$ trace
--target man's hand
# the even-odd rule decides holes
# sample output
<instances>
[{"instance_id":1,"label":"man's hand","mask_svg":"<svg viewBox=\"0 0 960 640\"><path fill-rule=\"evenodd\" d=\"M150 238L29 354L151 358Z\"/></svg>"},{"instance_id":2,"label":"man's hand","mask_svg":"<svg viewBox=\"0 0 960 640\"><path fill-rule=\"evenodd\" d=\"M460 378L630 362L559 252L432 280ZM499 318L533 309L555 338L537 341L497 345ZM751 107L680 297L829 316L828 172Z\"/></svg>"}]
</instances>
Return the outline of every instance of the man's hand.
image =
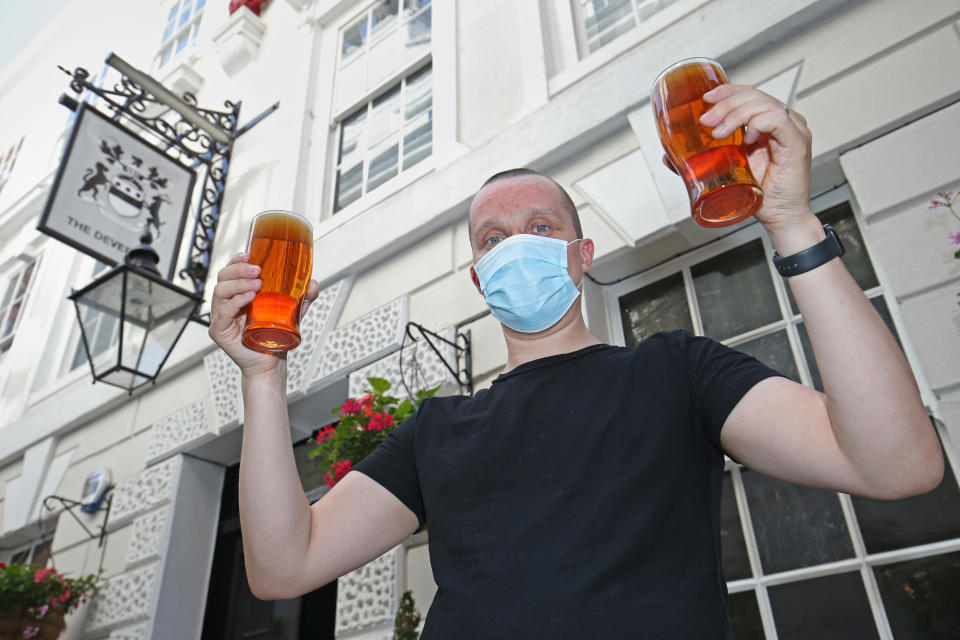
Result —
<instances>
[{"instance_id":1,"label":"man's hand","mask_svg":"<svg viewBox=\"0 0 960 640\"><path fill-rule=\"evenodd\" d=\"M739 127L746 127L744 138L751 170L759 182L764 193L763 204L755 216L772 233L782 233L795 224L806 225L810 218L809 194L812 135L803 116L787 107L777 99L753 87L740 85L722 85L704 94L704 100L714 105L700 117L701 124L713 128L712 135L718 139L727 137Z\"/></svg>"},{"instance_id":2,"label":"man's hand","mask_svg":"<svg viewBox=\"0 0 960 640\"><path fill-rule=\"evenodd\" d=\"M286 354L263 353L249 349L242 342L243 322L246 308L251 302L262 285L259 266L249 264L250 253L243 253L234 256L227 265L218 274L218 281L213 291L211 307L211 322L208 332L210 336L239 367L246 376L273 371L286 359ZM303 307L303 314L311 302L316 299L319 289L317 282L311 279L308 287Z\"/></svg>"}]
</instances>

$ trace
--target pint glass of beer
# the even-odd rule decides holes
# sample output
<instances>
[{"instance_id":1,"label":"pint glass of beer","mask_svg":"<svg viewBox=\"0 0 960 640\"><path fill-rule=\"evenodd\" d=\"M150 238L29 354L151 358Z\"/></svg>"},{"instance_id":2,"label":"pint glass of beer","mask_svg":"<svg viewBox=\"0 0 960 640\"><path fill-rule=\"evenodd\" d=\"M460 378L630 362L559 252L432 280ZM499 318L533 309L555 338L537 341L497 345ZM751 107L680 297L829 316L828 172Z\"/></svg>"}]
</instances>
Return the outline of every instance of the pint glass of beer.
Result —
<instances>
[{"instance_id":1,"label":"pint glass of beer","mask_svg":"<svg viewBox=\"0 0 960 640\"><path fill-rule=\"evenodd\" d=\"M667 156L684 180L690 198L692 217L703 227L721 227L734 224L756 212L762 204L762 192L749 167L743 142L744 131L741 127L724 139L713 139L711 128L700 124L699 117L712 106L703 100L703 94L717 86L728 82L725 72L716 61L705 58L691 58L676 63L661 73L652 86L651 96L658 132Z\"/></svg>"},{"instance_id":2,"label":"pint glass of beer","mask_svg":"<svg viewBox=\"0 0 960 640\"><path fill-rule=\"evenodd\" d=\"M249 306L243 333L243 344L252 349L268 352L284 352L295 348L300 342L299 321L303 302L312 271L312 227L306 219L296 213L280 210L269 210L257 214L251 222L247 250L250 254L250 263L261 267L262 286Z\"/></svg>"}]
</instances>

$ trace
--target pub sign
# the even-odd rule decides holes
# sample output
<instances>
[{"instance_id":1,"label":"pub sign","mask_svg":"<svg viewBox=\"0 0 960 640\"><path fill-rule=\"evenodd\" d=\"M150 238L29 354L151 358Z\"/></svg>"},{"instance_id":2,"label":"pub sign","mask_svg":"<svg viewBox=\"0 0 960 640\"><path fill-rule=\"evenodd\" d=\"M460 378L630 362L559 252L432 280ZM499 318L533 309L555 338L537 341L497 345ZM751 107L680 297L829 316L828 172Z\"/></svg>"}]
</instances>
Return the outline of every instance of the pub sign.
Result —
<instances>
[{"instance_id":1,"label":"pub sign","mask_svg":"<svg viewBox=\"0 0 960 640\"><path fill-rule=\"evenodd\" d=\"M127 253L139 245L142 232L147 225L153 237L152 246L161 259L156 268L169 279L173 278L187 212L196 177L196 173L88 105L80 104L76 121L38 227L43 232L111 266L122 264Z\"/></svg>"}]
</instances>

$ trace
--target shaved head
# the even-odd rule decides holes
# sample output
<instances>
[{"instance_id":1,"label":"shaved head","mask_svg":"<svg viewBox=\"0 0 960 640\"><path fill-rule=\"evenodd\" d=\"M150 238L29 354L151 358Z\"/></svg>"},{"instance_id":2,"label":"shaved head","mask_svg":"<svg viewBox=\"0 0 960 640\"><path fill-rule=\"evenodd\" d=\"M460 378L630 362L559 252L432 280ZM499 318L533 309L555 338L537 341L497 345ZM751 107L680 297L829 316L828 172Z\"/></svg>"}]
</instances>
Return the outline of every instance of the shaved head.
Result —
<instances>
[{"instance_id":1,"label":"shaved head","mask_svg":"<svg viewBox=\"0 0 960 640\"><path fill-rule=\"evenodd\" d=\"M487 179L481 186L477 193L481 191L490 184L500 181L512 178L531 176L536 176L544 179L550 182L556 189L560 198L560 202L564 210L571 218L577 239L583 237L580 219L575 205L566 190L558 183L550 177L531 169L525 168L515 168L496 173ZM472 220L468 220L468 232L472 239Z\"/></svg>"}]
</instances>

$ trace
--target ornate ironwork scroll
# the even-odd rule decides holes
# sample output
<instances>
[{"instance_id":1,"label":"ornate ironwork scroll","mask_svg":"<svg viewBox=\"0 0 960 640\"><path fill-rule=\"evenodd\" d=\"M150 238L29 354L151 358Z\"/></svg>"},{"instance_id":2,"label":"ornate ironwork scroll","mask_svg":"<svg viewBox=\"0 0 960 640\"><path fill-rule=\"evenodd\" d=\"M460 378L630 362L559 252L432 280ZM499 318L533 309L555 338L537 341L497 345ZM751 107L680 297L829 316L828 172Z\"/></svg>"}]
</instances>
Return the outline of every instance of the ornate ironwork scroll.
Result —
<instances>
[{"instance_id":1,"label":"ornate ironwork scroll","mask_svg":"<svg viewBox=\"0 0 960 640\"><path fill-rule=\"evenodd\" d=\"M416 330L448 371L457 383L461 392L473 396L473 385L470 332L462 333L458 332L452 341L414 322L408 322L405 328L405 335L401 344L399 365L401 381L407 393L411 398L415 397L404 375L404 351L409 344L413 346L411 350L412 356L413 384L423 389L427 384L427 380L417 359L416 337L412 331ZM454 361L450 363L439 349L435 341L439 341L453 348ZM463 369L460 368L461 357L463 361Z\"/></svg>"},{"instance_id":2,"label":"ornate ironwork scroll","mask_svg":"<svg viewBox=\"0 0 960 640\"><path fill-rule=\"evenodd\" d=\"M112 87L101 87L92 82L88 70L79 67L71 71L58 67L71 78L69 87L79 98L85 91L98 97L95 107L109 117L122 124L134 124L147 141L164 150L167 155L191 169L203 164L206 168L200 193L195 195L197 210L189 254L180 275L191 280L196 294L203 295L220 214L232 149L237 136L240 102L224 101L224 111L198 107L196 97L186 92L180 98L188 110L187 114L198 116L224 134L225 142L218 141L200 126L139 83L124 74ZM69 107L76 104L75 100L62 95L61 102Z\"/></svg>"}]
</instances>

